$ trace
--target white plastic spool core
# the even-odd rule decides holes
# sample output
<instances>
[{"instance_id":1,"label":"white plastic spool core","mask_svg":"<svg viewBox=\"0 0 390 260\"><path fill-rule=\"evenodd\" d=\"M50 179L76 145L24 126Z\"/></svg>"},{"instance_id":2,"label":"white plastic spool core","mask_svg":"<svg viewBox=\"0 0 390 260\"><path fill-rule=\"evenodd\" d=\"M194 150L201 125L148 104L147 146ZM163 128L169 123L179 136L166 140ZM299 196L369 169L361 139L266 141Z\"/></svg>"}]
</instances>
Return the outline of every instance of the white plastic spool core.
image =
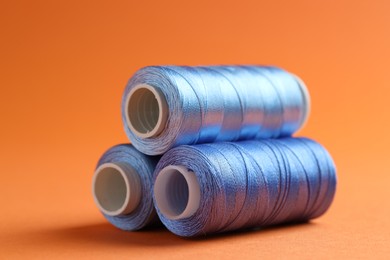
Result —
<instances>
[{"instance_id":1,"label":"white plastic spool core","mask_svg":"<svg viewBox=\"0 0 390 260\"><path fill-rule=\"evenodd\" d=\"M126 97L125 110L125 115L127 123L131 131L141 138L148 138L156 136L164 129L167 119L169 111L165 96L156 88L146 84L140 84L133 88Z\"/></svg>"},{"instance_id":2,"label":"white plastic spool core","mask_svg":"<svg viewBox=\"0 0 390 260\"><path fill-rule=\"evenodd\" d=\"M186 167L182 166L169 165L159 172L154 184L154 193L156 204L156 206L165 217L172 220L176 220L190 217L198 210L200 203L200 185L194 172L188 171Z\"/></svg>"},{"instance_id":3,"label":"white plastic spool core","mask_svg":"<svg viewBox=\"0 0 390 260\"><path fill-rule=\"evenodd\" d=\"M311 107L311 101L309 92L307 87L303 80L295 74L291 73L296 79L297 80L306 105L302 121L302 125L301 128L304 126L308 119L310 113Z\"/></svg>"},{"instance_id":4,"label":"white plastic spool core","mask_svg":"<svg viewBox=\"0 0 390 260\"><path fill-rule=\"evenodd\" d=\"M110 216L116 216L130 214L139 204L141 197L141 185L138 173L130 166L127 163L121 162L115 163L106 163L99 166L94 175L93 180L93 196L96 204L103 213Z\"/></svg>"}]
</instances>

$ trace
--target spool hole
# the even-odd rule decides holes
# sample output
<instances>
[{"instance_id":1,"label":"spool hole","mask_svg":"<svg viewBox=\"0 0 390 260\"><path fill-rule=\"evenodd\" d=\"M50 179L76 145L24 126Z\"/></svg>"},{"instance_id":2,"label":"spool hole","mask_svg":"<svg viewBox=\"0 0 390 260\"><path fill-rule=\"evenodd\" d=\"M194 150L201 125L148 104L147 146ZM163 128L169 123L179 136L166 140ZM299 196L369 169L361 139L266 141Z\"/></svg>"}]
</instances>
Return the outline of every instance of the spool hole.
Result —
<instances>
[{"instance_id":1,"label":"spool hole","mask_svg":"<svg viewBox=\"0 0 390 260\"><path fill-rule=\"evenodd\" d=\"M172 219L180 219L192 216L195 213L199 206L200 200L200 190L198 181L194 173L189 171L183 167L179 166L168 166L159 172L154 185L154 193L157 206L166 217Z\"/></svg>"},{"instance_id":2,"label":"spool hole","mask_svg":"<svg viewBox=\"0 0 390 260\"><path fill-rule=\"evenodd\" d=\"M118 211L123 208L126 202L126 198L128 193L126 183L124 178L119 170L115 168L111 167L105 167L100 169L100 170L96 176L94 183L94 194L98 204L104 213L112 214Z\"/></svg>"},{"instance_id":3,"label":"spool hole","mask_svg":"<svg viewBox=\"0 0 390 260\"><path fill-rule=\"evenodd\" d=\"M138 174L129 164L122 162L118 162L114 163L106 163L99 166L94 175L93 180L93 194L95 202L100 210L107 215L116 216L130 214L138 205L141 199L142 192L140 179Z\"/></svg>"},{"instance_id":4,"label":"spool hole","mask_svg":"<svg viewBox=\"0 0 390 260\"><path fill-rule=\"evenodd\" d=\"M169 209L173 215L180 215L185 209L188 203L188 185L186 180L184 177L180 172L176 171L176 172L172 174L168 183L166 190L166 197L169 207Z\"/></svg>"},{"instance_id":5,"label":"spool hole","mask_svg":"<svg viewBox=\"0 0 390 260\"><path fill-rule=\"evenodd\" d=\"M129 127L136 135L142 138L146 138L155 136L161 132L165 125L167 113L168 113L166 101L163 95L155 88L146 84L142 84L132 89L128 95L126 106L126 119Z\"/></svg>"}]
</instances>

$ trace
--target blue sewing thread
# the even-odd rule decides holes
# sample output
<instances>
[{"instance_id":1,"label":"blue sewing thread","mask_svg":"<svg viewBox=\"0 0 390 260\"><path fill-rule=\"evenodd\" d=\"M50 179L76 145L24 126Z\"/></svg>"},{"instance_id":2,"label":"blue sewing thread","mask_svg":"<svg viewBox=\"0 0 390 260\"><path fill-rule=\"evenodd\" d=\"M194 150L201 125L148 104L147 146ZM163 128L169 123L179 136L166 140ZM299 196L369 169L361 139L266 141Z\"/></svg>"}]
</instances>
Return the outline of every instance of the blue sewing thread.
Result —
<instances>
[{"instance_id":1,"label":"blue sewing thread","mask_svg":"<svg viewBox=\"0 0 390 260\"><path fill-rule=\"evenodd\" d=\"M153 199L159 216L164 225L171 231L180 236L189 237L223 232L252 227L261 227L283 223L306 221L321 216L329 208L334 196L336 188L336 170L332 159L326 150L319 144L309 139L303 138L284 138L256 141L245 141L233 143L219 143L179 146L167 152L161 159L156 168L154 175Z\"/></svg>"},{"instance_id":2,"label":"blue sewing thread","mask_svg":"<svg viewBox=\"0 0 390 260\"><path fill-rule=\"evenodd\" d=\"M179 145L282 137L289 136L298 130L304 123L308 115L310 105L308 92L303 82L296 76L276 67L246 66L219 66L197 67L171 66L155 66L142 68L129 80L122 99L122 116L126 132L133 145L143 153L151 155L163 154L171 148Z\"/></svg>"},{"instance_id":3,"label":"blue sewing thread","mask_svg":"<svg viewBox=\"0 0 390 260\"><path fill-rule=\"evenodd\" d=\"M149 225L159 222L153 205L152 194L152 178L154 170L159 158L145 155L136 150L131 144L121 144L111 148L104 153L98 162L93 179L93 183L92 187L94 199L96 204L106 219L115 226L123 230L137 230Z\"/></svg>"}]
</instances>

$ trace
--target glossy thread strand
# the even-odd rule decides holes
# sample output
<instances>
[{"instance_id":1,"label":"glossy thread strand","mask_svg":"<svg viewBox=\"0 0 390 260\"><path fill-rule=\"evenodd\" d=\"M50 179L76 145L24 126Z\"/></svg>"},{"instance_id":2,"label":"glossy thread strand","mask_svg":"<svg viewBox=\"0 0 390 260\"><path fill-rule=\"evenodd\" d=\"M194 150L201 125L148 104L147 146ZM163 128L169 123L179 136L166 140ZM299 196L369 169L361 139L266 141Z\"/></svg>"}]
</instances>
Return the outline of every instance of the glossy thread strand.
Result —
<instances>
[{"instance_id":1,"label":"glossy thread strand","mask_svg":"<svg viewBox=\"0 0 390 260\"><path fill-rule=\"evenodd\" d=\"M333 199L336 188L336 170L332 159L328 152L318 143L306 138L283 138L257 141L247 141L232 143L218 143L189 146L181 146L168 151L161 159L157 166L154 176L154 200L160 219L168 229L179 236L190 237L223 232L252 227L261 227L283 223L306 221L321 216L329 207ZM191 173L196 177L191 179Z\"/></svg>"},{"instance_id":2,"label":"glossy thread strand","mask_svg":"<svg viewBox=\"0 0 390 260\"><path fill-rule=\"evenodd\" d=\"M263 66L203 66L196 67L174 66L156 66L142 68L129 80L123 96L122 105L122 116L126 132L133 145L141 152L151 155L163 154L171 148L179 145L271 138L289 136L296 132L304 123L308 117L310 105L310 98L304 83L296 76L279 68Z\"/></svg>"},{"instance_id":3,"label":"glossy thread strand","mask_svg":"<svg viewBox=\"0 0 390 260\"><path fill-rule=\"evenodd\" d=\"M154 170L159 158L145 155L138 151L130 144L121 144L108 149L101 157L97 165L93 181L93 193L95 202L106 219L112 224L118 228L129 231L138 230L144 227L155 224L160 223L155 211L152 198L152 178Z\"/></svg>"}]
</instances>

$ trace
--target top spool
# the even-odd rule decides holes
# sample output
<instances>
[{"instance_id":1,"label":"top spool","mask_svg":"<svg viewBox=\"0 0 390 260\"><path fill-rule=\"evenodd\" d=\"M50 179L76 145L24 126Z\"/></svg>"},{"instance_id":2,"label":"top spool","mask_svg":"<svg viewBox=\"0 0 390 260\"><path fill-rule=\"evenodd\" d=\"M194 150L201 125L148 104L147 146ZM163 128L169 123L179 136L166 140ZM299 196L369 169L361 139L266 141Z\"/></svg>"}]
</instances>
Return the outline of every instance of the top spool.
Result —
<instances>
[{"instance_id":1,"label":"top spool","mask_svg":"<svg viewBox=\"0 0 390 260\"><path fill-rule=\"evenodd\" d=\"M122 101L122 116L126 133L134 147L141 152L148 155L160 155L179 145L255 139L274 138L292 135L303 126L308 117L310 108L310 99L306 86L298 77L291 73L275 67L259 66L218 66L196 67L174 66L149 66L141 69L134 74L127 84Z\"/></svg>"},{"instance_id":2,"label":"top spool","mask_svg":"<svg viewBox=\"0 0 390 260\"><path fill-rule=\"evenodd\" d=\"M125 114L127 123L132 132L141 138L149 138L157 136L165 127L168 116L169 110L165 97L158 89L147 84L140 84L132 89L127 96L125 106L126 107Z\"/></svg>"}]
</instances>

